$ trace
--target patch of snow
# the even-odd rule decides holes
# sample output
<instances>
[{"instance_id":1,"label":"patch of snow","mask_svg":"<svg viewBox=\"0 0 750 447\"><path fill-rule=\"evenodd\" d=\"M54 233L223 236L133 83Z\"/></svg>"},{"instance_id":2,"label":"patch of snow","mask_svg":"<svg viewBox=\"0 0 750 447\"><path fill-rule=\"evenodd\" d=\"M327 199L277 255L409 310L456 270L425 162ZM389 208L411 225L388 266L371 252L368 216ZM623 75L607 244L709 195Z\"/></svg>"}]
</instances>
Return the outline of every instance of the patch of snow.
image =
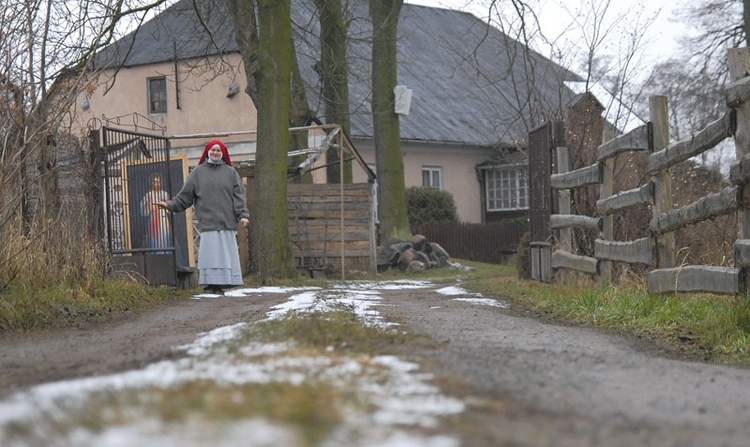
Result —
<instances>
[{"instance_id":1,"label":"patch of snow","mask_svg":"<svg viewBox=\"0 0 750 447\"><path fill-rule=\"evenodd\" d=\"M352 438L361 446L459 447L458 440L445 436L419 436L400 430L403 426L436 427L439 417L460 413L466 409L460 400L443 396L438 388L427 383L433 376L418 373L418 365L393 356L359 357L355 359L337 356L333 348L318 356L298 355L292 345L282 343L266 344L253 342L241 347L236 344L251 326L246 322L201 333L193 343L174 348L186 352L187 357L152 364L142 369L116 374L39 385L0 402L0 445L30 445L16 437L10 438L11 427L26 423L33 426L31 445L42 445L53 438L58 445L115 447L147 444L171 447L215 445L244 446L298 445L293 429L260 419L217 422L201 421L169 422L146 417L137 408L121 409L129 417L113 416L108 420L106 415L117 411L103 412L104 424L100 431L94 432L82 425L64 434L59 431L59 423L72 424L78 411L84 412L90 396L108 396L117 393L155 393L154 389L169 389L195 381L212 381L221 387L276 382L298 384L311 380L320 380L359 396L377 408L372 414L353 409L344 412L345 419L329 441ZM337 285L333 290L266 288L233 290L233 297L257 293L296 293L267 313L268 319L283 318L296 312L321 312L344 308L353 312L364 324L385 327L391 326L374 308L382 301L378 290L428 288L431 284L425 281L355 282Z\"/></svg>"},{"instance_id":2,"label":"patch of snow","mask_svg":"<svg viewBox=\"0 0 750 447\"><path fill-rule=\"evenodd\" d=\"M459 301L468 302L472 304L484 305L487 306L504 308L506 309L510 307L509 304L499 300L483 298L454 298L453 301Z\"/></svg>"},{"instance_id":3,"label":"patch of snow","mask_svg":"<svg viewBox=\"0 0 750 447\"><path fill-rule=\"evenodd\" d=\"M210 352L211 348L215 345L221 342L234 339L248 326L247 323L238 323L231 326L220 327L206 333L199 334L199 337L192 343L188 345L179 346L173 349L186 351L190 355L195 356L204 355Z\"/></svg>"},{"instance_id":4,"label":"patch of snow","mask_svg":"<svg viewBox=\"0 0 750 447\"><path fill-rule=\"evenodd\" d=\"M79 429L66 445L112 447L152 446L167 447L211 447L215 446L238 447L269 447L293 445L300 445L301 441L290 428L261 419L242 420L221 424L209 424L204 421L193 420L190 424L166 424L154 418L139 420L132 423L110 428L100 433Z\"/></svg>"},{"instance_id":5,"label":"patch of snow","mask_svg":"<svg viewBox=\"0 0 750 447\"><path fill-rule=\"evenodd\" d=\"M459 295L470 296L481 296L481 294L473 294L468 292L464 289L460 287L456 286L449 286L436 290L436 292L442 295L451 296Z\"/></svg>"},{"instance_id":6,"label":"patch of snow","mask_svg":"<svg viewBox=\"0 0 750 447\"><path fill-rule=\"evenodd\" d=\"M301 291L318 290L322 289L318 287L282 287L266 286L268 287L250 288L240 288L227 290L224 295L213 294L209 293L203 293L192 296L193 299L215 298L226 297L245 297L254 295L271 294L287 294Z\"/></svg>"},{"instance_id":7,"label":"patch of snow","mask_svg":"<svg viewBox=\"0 0 750 447\"><path fill-rule=\"evenodd\" d=\"M452 301L457 301L468 302L474 304L505 308L510 308L509 304L499 300L486 298L482 298L482 293L470 293L461 287L455 286L449 286L436 290L437 293L447 296L460 296L460 298L453 298Z\"/></svg>"},{"instance_id":8,"label":"patch of snow","mask_svg":"<svg viewBox=\"0 0 750 447\"><path fill-rule=\"evenodd\" d=\"M286 302L273 306L267 314L269 320L284 318L289 314L300 313L328 312L344 308L354 313L363 324L372 327L386 328L397 325L385 321L379 313L372 308L379 305L382 299L376 291L368 290L361 290L356 287L352 289L345 289L337 286L334 290L310 291L291 296Z\"/></svg>"},{"instance_id":9,"label":"patch of snow","mask_svg":"<svg viewBox=\"0 0 750 447\"><path fill-rule=\"evenodd\" d=\"M334 288L350 290L390 290L413 289L422 289L427 288L432 285L429 281L409 280L394 280L392 281L353 281L342 284L337 284Z\"/></svg>"}]
</instances>

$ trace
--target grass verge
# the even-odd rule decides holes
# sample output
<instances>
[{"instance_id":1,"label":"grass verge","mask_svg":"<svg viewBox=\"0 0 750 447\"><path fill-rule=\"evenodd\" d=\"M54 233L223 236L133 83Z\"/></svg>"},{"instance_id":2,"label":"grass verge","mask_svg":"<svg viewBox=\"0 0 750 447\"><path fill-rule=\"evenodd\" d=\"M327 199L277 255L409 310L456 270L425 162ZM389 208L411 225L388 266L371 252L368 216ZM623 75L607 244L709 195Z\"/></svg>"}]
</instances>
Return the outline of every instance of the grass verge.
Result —
<instances>
[{"instance_id":1,"label":"grass verge","mask_svg":"<svg viewBox=\"0 0 750 447\"><path fill-rule=\"evenodd\" d=\"M364 280L422 279L440 283L460 283L469 291L498 296L510 301L514 308L529 310L546 319L594 327L650 340L686 358L725 364L750 365L750 299L746 296L721 296L706 294L675 294L649 295L643 286L635 282L622 286L580 283L573 285L546 284L519 279L513 267L458 260L459 269L433 269L421 274L411 275L395 270L388 271L375 277L361 274L351 275L346 279ZM39 288L18 287L0 294L0 333L58 329L83 326L117 319L145 308L183 298L197 292L149 288L129 281L98 281L83 287L59 286ZM335 336L328 332L320 343L355 343L356 334L350 327L336 335L340 339L329 339ZM325 287L328 281L313 280L300 277L277 284L281 286L315 285ZM306 334L314 334L314 328L305 327ZM247 277L247 285L253 285L255 278Z\"/></svg>"},{"instance_id":2,"label":"grass verge","mask_svg":"<svg viewBox=\"0 0 750 447\"><path fill-rule=\"evenodd\" d=\"M181 291L159 288L151 288L131 281L119 280L96 280L84 286L74 286L63 284L40 287L25 285L16 285L0 294L0 334L12 332L44 331L57 329L89 327L94 324L118 319L143 309L189 296L190 291Z\"/></svg>"},{"instance_id":3,"label":"grass verge","mask_svg":"<svg viewBox=\"0 0 750 447\"><path fill-rule=\"evenodd\" d=\"M630 335L650 340L683 358L725 364L750 365L750 299L746 296L723 296L707 294L648 294L643 286L636 283L620 286L615 285L585 284L568 285L548 284L525 280L500 269L497 275L477 274L465 284L466 289L475 292L500 296L511 302L514 308L528 310L545 319L598 328L616 333Z\"/></svg>"}]
</instances>

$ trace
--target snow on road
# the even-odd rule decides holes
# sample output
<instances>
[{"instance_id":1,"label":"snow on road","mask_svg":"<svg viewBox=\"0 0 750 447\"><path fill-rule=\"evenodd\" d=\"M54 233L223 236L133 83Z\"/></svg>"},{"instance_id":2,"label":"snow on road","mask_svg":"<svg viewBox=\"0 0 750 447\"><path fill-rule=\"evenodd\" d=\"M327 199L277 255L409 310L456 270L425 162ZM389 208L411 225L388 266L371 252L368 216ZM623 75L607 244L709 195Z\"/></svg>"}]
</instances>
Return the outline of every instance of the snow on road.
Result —
<instances>
[{"instance_id":1,"label":"snow on road","mask_svg":"<svg viewBox=\"0 0 750 447\"><path fill-rule=\"evenodd\" d=\"M193 343L174 348L185 353L186 357L154 363L142 369L116 374L40 385L0 401L0 446L50 445L83 446L111 446L152 445L167 446L240 445L245 446L296 445L296 433L289 427L259 418L222 422L221 427L202 421L167 422L139 407L149 402L140 395L171 389L195 381L210 381L222 387L254 384L281 383L298 384L312 380L338 387L347 393L355 393L376 409L370 413L354 407L344 412L345 419L325 445L344 445L355 439L362 446L423 446L452 447L460 445L458 440L447 436L417 435L405 427L436 427L440 417L461 413L465 409L462 401L442 395L439 389L429 384L432 376L419 372L418 365L390 356L363 357L351 358L336 352L331 346L323 355L299 352L290 344L247 342L240 341L251 327L247 322L201 333ZM240 298L273 293L292 294L288 300L272 308L267 314L269 321L298 313L323 312L343 308L351 310L365 325L386 329L395 327L394 323L387 322L377 310L382 300L379 291L399 289L425 289L433 286L427 281L351 281L329 288L245 288L228 291L226 296ZM107 401L108 396L138 395L128 401L134 407L109 409L98 414L100 421L92 425L86 415L92 398ZM457 287L446 287L436 292L481 305L498 305L498 301L485 299ZM201 294L193 299L210 299L216 296Z\"/></svg>"}]
</instances>

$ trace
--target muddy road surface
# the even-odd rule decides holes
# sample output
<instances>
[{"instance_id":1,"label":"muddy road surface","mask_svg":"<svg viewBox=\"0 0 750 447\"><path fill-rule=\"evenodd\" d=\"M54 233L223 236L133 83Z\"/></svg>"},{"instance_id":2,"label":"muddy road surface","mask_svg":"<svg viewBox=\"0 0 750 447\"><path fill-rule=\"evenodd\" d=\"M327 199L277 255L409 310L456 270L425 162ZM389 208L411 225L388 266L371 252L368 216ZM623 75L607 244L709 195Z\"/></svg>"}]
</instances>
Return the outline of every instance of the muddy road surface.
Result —
<instances>
[{"instance_id":1,"label":"muddy road surface","mask_svg":"<svg viewBox=\"0 0 750 447\"><path fill-rule=\"evenodd\" d=\"M434 374L434 382L446 394L463 401L467 411L445 422L442 429L466 446L750 446L750 369L684 361L642 340L605 334L591 329L552 324L504 304L502 298L443 292L446 286L430 285L424 288L382 291L377 311L409 333L424 335L429 342L399 347L397 355L420 364L423 371ZM127 371L175 356L174 347L192 342L198 334L226 325L263 320L271 308L294 295L290 292L181 301L154 309L119 322L84 330L68 330L44 334L4 336L0 341L0 399L42 383Z\"/></svg>"}]
</instances>

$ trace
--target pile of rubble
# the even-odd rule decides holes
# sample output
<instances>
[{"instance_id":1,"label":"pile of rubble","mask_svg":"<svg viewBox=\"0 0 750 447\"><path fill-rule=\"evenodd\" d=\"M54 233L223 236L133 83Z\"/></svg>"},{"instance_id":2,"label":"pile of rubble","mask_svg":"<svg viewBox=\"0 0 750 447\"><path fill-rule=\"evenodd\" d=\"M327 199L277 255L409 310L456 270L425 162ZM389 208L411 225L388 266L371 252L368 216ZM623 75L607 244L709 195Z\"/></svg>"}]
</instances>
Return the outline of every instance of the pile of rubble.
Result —
<instances>
[{"instance_id":1,"label":"pile of rubble","mask_svg":"<svg viewBox=\"0 0 750 447\"><path fill-rule=\"evenodd\" d=\"M430 242L422 235L413 235L411 242L403 242L390 245L390 247L381 247L379 252L378 261L378 271L383 271L392 267L412 273L422 272L431 268L441 268L449 266L449 255L439 244Z\"/></svg>"}]
</instances>

